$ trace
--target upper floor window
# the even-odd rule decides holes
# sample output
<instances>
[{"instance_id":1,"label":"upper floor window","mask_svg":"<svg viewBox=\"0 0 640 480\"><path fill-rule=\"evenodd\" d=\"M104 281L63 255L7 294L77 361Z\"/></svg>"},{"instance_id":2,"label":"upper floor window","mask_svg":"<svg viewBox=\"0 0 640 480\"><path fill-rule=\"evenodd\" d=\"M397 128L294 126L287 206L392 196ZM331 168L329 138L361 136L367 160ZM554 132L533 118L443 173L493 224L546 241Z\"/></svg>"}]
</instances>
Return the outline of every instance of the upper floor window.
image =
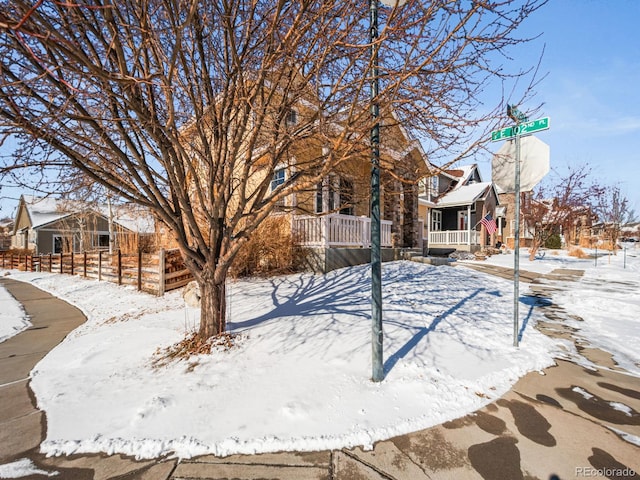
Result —
<instances>
[{"instance_id":1,"label":"upper floor window","mask_svg":"<svg viewBox=\"0 0 640 480\"><path fill-rule=\"evenodd\" d=\"M279 168L274 171L273 177L271 183L271 190L273 191L285 182L285 169L283 168Z\"/></svg>"},{"instance_id":2,"label":"upper floor window","mask_svg":"<svg viewBox=\"0 0 640 480\"><path fill-rule=\"evenodd\" d=\"M287 113L285 118L285 122L287 126L293 126L297 124L298 122L298 118L297 111L294 109L290 109Z\"/></svg>"},{"instance_id":3,"label":"upper floor window","mask_svg":"<svg viewBox=\"0 0 640 480\"><path fill-rule=\"evenodd\" d=\"M439 192L439 178L436 174L430 178L430 195L435 196L437 196Z\"/></svg>"},{"instance_id":4,"label":"upper floor window","mask_svg":"<svg viewBox=\"0 0 640 480\"><path fill-rule=\"evenodd\" d=\"M427 187L428 186L427 179L423 178L419 180L418 185L418 194L421 195L427 195L428 192Z\"/></svg>"}]
</instances>

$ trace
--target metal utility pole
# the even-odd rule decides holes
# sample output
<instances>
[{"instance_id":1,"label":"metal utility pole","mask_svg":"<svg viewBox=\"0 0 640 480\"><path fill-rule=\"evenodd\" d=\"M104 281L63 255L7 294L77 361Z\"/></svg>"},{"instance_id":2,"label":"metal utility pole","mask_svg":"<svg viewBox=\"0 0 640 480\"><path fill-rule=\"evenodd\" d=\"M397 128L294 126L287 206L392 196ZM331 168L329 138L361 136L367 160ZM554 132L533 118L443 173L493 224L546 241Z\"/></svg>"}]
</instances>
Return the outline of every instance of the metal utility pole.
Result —
<instances>
[{"instance_id":1,"label":"metal utility pole","mask_svg":"<svg viewBox=\"0 0 640 480\"><path fill-rule=\"evenodd\" d=\"M372 381L377 382L382 381L384 377L383 364L382 298L381 275L381 232L380 209L380 158L379 145L380 141L379 110L377 98L379 92L378 45L378 0L369 0L370 18L370 33L369 37L371 57L370 88L371 112L373 123L371 134L372 171L371 176L371 280L372 332Z\"/></svg>"},{"instance_id":2,"label":"metal utility pole","mask_svg":"<svg viewBox=\"0 0 640 480\"><path fill-rule=\"evenodd\" d=\"M371 162L372 166L371 181L371 275L372 335L372 381L377 382L384 380L383 359L382 301L381 258L381 229L380 206L380 140L379 107L377 100L379 91L378 40L378 0L369 0L370 27L369 38L371 60L370 79L370 100L373 125L371 129ZM407 0L380 0L387 6L402 6Z\"/></svg>"}]
</instances>

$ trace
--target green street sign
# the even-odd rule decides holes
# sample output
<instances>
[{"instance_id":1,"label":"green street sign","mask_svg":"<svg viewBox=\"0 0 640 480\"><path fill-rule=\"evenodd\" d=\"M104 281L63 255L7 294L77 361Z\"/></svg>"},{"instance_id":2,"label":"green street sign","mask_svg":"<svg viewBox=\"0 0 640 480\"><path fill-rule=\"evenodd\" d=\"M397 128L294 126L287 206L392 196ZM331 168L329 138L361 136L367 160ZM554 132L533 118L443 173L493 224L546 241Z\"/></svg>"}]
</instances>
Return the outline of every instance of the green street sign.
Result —
<instances>
[{"instance_id":1,"label":"green street sign","mask_svg":"<svg viewBox=\"0 0 640 480\"><path fill-rule=\"evenodd\" d=\"M516 126L503 128L503 129L493 131L491 135L491 141L498 141L514 138L516 134L523 135L531 134L538 131L545 130L550 128L550 117L545 117L533 121L522 123Z\"/></svg>"}]
</instances>

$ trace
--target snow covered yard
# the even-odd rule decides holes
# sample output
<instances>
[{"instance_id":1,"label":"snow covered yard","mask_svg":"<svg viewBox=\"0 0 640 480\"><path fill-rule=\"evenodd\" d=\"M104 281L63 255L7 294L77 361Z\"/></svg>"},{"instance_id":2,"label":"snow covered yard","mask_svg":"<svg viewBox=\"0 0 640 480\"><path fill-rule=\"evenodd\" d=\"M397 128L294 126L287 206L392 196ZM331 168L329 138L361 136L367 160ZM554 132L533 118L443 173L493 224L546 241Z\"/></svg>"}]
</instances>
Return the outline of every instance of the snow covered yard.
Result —
<instances>
[{"instance_id":1,"label":"snow covered yard","mask_svg":"<svg viewBox=\"0 0 640 480\"><path fill-rule=\"evenodd\" d=\"M640 246L633 244L625 250L619 250L615 256L604 250L597 250L598 258L581 259L568 256L566 251L547 251L542 259L529 262L526 250L522 250L520 261L520 269L544 273L548 273L555 269L575 269L584 270L584 275L575 282L553 282L561 290L553 295L553 301L572 315L584 320L568 319L568 324L578 330L577 335L593 346L613 354L613 359L623 368L640 378ZM492 256L485 262L513 268L513 254ZM596 250L585 249L588 254L595 255Z\"/></svg>"},{"instance_id":2,"label":"snow covered yard","mask_svg":"<svg viewBox=\"0 0 640 480\"><path fill-rule=\"evenodd\" d=\"M40 407L47 411L48 431L42 450L50 455L105 451L147 458L168 454L184 458L207 453L222 455L289 450L314 450L363 445L444 422L475 410L506 392L521 375L553 364L553 356L565 353L567 346L532 329L540 314L535 310L520 311L529 317L519 350L512 346L512 282L462 268L436 267L408 262L396 262L383 265L385 380L379 384L371 383L371 337L368 266L350 267L323 276L307 274L232 282L229 289L229 331L243 333L238 347L156 369L151 366L156 350L181 340L186 332L197 326L199 311L186 307L178 291L158 298L106 283L53 274L11 272L12 278L28 281L80 307L89 318L32 370L32 384ZM508 261L507 256L492 257L489 261Z\"/></svg>"},{"instance_id":3,"label":"snow covered yard","mask_svg":"<svg viewBox=\"0 0 640 480\"><path fill-rule=\"evenodd\" d=\"M22 331L28 328L31 324L28 319L20 304L16 302L14 298L4 289L0 286L0 343L16 335Z\"/></svg>"}]
</instances>

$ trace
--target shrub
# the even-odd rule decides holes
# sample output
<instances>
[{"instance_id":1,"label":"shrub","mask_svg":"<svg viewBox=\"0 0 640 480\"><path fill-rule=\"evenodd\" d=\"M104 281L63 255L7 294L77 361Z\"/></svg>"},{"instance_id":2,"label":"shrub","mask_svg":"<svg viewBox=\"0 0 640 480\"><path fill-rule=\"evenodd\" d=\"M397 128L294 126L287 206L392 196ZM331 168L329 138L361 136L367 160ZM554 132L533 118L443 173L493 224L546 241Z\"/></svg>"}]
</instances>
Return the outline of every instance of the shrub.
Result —
<instances>
[{"instance_id":1,"label":"shrub","mask_svg":"<svg viewBox=\"0 0 640 480\"><path fill-rule=\"evenodd\" d=\"M590 258L590 255L584 252L581 248L577 247L575 248L571 248L569 251L568 255L574 257L580 258L581 259Z\"/></svg>"},{"instance_id":2,"label":"shrub","mask_svg":"<svg viewBox=\"0 0 640 480\"><path fill-rule=\"evenodd\" d=\"M268 217L253 233L251 237L242 247L235 259L230 271L231 277L256 276L264 276L292 272L299 269L304 257L304 250L295 243L291 233L290 217L283 215Z\"/></svg>"},{"instance_id":3,"label":"shrub","mask_svg":"<svg viewBox=\"0 0 640 480\"><path fill-rule=\"evenodd\" d=\"M553 234L547 239L545 243L545 247L551 249L559 249L562 247L562 243L560 235L556 234Z\"/></svg>"}]
</instances>

